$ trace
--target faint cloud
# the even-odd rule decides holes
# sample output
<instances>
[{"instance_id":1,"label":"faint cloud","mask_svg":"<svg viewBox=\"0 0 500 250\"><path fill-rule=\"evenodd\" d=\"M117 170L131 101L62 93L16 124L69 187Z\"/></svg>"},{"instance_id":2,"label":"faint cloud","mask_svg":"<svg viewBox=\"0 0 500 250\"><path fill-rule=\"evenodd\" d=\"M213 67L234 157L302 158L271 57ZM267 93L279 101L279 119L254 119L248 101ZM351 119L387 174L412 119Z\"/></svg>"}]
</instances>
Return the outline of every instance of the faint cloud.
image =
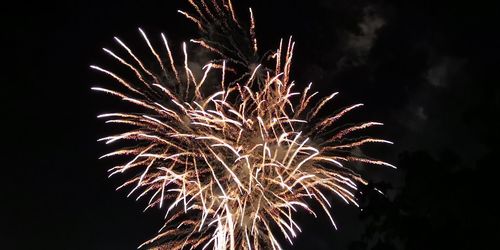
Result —
<instances>
[{"instance_id":1,"label":"faint cloud","mask_svg":"<svg viewBox=\"0 0 500 250\"><path fill-rule=\"evenodd\" d=\"M415 132L416 131L420 131L425 127L428 120L429 116L424 105L413 102L412 102L403 109L399 119L401 124L405 126L408 129Z\"/></svg>"},{"instance_id":2,"label":"faint cloud","mask_svg":"<svg viewBox=\"0 0 500 250\"><path fill-rule=\"evenodd\" d=\"M347 54L339 60L338 65L340 69L346 66L357 66L365 63L366 59L374 45L377 39L379 30L386 25L386 21L374 6L367 6L363 8L363 16L361 20L358 24L358 29L354 32L347 32L344 39L342 50Z\"/></svg>"},{"instance_id":3,"label":"faint cloud","mask_svg":"<svg viewBox=\"0 0 500 250\"><path fill-rule=\"evenodd\" d=\"M427 120L427 116L425 110L423 106L418 106L416 109L416 115L419 119L423 120Z\"/></svg>"},{"instance_id":4,"label":"faint cloud","mask_svg":"<svg viewBox=\"0 0 500 250\"><path fill-rule=\"evenodd\" d=\"M374 7L370 6L364 8L363 12L364 14L362 21L358 24L360 33L352 33L348 34L348 38L346 44L347 48L355 51L359 54L367 54L371 49L377 37L377 31L384 26L386 22L378 13Z\"/></svg>"},{"instance_id":5,"label":"faint cloud","mask_svg":"<svg viewBox=\"0 0 500 250\"><path fill-rule=\"evenodd\" d=\"M456 75L460 70L465 63L465 59L462 59L450 57L442 57L433 64L429 69L426 74L426 78L430 84L436 87L445 87L449 85L450 79Z\"/></svg>"}]
</instances>

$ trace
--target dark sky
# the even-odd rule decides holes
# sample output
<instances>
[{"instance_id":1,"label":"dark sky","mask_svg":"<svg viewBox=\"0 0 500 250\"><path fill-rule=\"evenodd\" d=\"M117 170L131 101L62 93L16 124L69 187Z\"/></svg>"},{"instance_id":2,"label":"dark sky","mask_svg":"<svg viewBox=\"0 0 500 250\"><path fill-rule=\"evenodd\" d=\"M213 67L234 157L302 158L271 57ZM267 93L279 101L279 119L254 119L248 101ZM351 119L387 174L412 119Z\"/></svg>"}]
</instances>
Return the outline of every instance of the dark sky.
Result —
<instances>
[{"instance_id":1,"label":"dark sky","mask_svg":"<svg viewBox=\"0 0 500 250\"><path fill-rule=\"evenodd\" d=\"M371 179L390 194L388 198L373 197L364 201L366 213L338 205L335 215L341 230L335 232L325 219L300 218L305 232L296 241L297 249L428 249L438 248L474 249L500 237L496 206L498 176L500 93L500 41L499 28L500 4L486 1L395 1L328 0L312 1L234 1L241 16L247 16L247 6L253 6L261 48L275 49L281 37L293 36L297 44L292 76L300 87L312 81L316 89L326 93L340 91L340 96L333 109L362 101L366 106L355 115L358 119L383 121L386 125L377 134L395 142L393 146L376 148L374 153L401 168L393 170L376 167L368 172ZM2 8L2 42L8 42L3 47L2 99L4 132L8 140L3 145L2 203L2 239L3 249L134 249L161 227L161 214L155 211L142 213L143 203L125 197L127 193L114 191L120 180L105 177L109 162L98 161L97 157L110 150L95 141L111 131L95 116L112 109L114 101L89 90L101 80L88 66L107 62L101 47L113 47L112 37L116 35L135 46L143 46L137 27L141 27L155 40L162 31L177 45L197 34L194 26L176 12L178 8L191 10L184 1L129 1L71 1L60 3L42 1L32 4L18 1ZM381 226L374 218L386 221Z\"/></svg>"}]
</instances>

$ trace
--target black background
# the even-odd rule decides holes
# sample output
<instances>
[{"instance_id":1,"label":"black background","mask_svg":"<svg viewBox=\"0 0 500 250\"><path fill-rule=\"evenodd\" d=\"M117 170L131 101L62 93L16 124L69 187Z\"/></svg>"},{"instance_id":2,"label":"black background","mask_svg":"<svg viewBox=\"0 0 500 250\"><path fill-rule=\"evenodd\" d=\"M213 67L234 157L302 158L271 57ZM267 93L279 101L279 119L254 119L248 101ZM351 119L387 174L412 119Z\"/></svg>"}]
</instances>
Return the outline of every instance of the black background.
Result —
<instances>
[{"instance_id":1,"label":"black background","mask_svg":"<svg viewBox=\"0 0 500 250\"><path fill-rule=\"evenodd\" d=\"M335 232L326 218L298 217L304 231L295 242L295 249L488 249L499 237L498 193L499 115L499 3L476 1L372 1L350 0L280 1L235 1L240 17L248 17L247 6L253 6L261 48L271 49L276 47L280 38L292 35L297 43L292 75L300 88L312 81L314 88L324 95L338 90L342 93L331 109L362 101L367 106L355 115L361 119L382 121L386 125L375 133L395 142L393 146L374 149L378 156L398 166L398 171L370 165L368 173L376 186L388 193L386 198L368 191L362 201L363 211L337 203L333 212L341 230ZM163 31L177 45L196 34L194 26L177 13L177 9L191 10L185 1L129 1L74 1L62 3L42 1L35 3L17 2L2 7L2 41L7 43L3 47L1 83L3 115L2 172L2 231L2 249L134 249L160 227L162 214L157 211L142 213L143 203L125 197L127 193L114 191L120 179L107 180L106 171L110 163L96 159L110 149L95 141L113 130L96 119L96 115L113 110L114 100L92 92L89 88L103 81L87 66L107 63L102 47L116 47L111 38L118 35L132 47L146 46L136 28L141 26L153 41Z\"/></svg>"}]
</instances>

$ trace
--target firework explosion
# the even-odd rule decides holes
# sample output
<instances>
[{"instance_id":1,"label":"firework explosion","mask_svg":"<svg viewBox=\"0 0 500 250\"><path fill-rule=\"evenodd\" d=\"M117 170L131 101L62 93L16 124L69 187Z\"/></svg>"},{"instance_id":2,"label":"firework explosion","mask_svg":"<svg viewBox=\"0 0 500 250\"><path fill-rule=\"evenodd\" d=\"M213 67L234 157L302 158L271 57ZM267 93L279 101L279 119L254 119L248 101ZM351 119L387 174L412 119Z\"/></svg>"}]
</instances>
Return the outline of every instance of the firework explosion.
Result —
<instances>
[{"instance_id":1,"label":"firework explosion","mask_svg":"<svg viewBox=\"0 0 500 250\"><path fill-rule=\"evenodd\" d=\"M281 41L278 49L259 57L253 15L250 8L250 26L246 31L237 19L230 1L211 1L210 7L202 0L198 3L190 0L196 15L179 11L198 26L203 38L190 40L211 55L211 60L201 69L193 69L186 43L182 45L182 56L176 61L165 36L161 34L162 49L156 49L143 31L139 30L156 62L155 66L144 63L119 39L114 37L128 60L107 49L103 50L133 74L132 81L99 66L90 66L115 80L123 87L119 91L98 87L92 88L118 97L137 106L137 112L103 114L97 117L107 119L106 123L125 124L130 129L123 133L99 139L108 143L130 140L129 144L101 157L120 156L128 158L127 162L109 169L110 175L125 174L130 177L120 188L129 187L131 194L136 193L138 198L149 197L147 208L158 207L166 210L165 223L157 235L140 246L163 249L191 249L200 247L218 249L281 249L279 242L282 237L291 243L301 230L293 215L300 210L316 215L310 204L317 203L335 226L330 210L331 205L325 193L337 195L347 203L357 205L355 195L358 185L368 183L348 166L353 162L392 166L385 162L351 153L353 149L368 143L390 143L389 141L368 137L348 137L355 132L382 123L368 122L339 128L337 121L350 111L363 105L357 104L343 109L331 116L321 117L321 110L337 93L316 100L310 85L301 92L294 92L294 83L289 80L294 44L291 39L285 45Z\"/></svg>"}]
</instances>

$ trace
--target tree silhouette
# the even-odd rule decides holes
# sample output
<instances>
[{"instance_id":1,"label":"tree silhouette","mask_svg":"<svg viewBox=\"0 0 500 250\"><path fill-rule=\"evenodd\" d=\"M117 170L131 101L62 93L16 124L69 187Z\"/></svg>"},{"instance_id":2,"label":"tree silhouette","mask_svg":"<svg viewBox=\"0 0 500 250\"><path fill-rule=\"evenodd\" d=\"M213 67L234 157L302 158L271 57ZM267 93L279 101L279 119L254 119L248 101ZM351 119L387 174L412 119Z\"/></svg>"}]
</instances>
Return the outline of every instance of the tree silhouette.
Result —
<instances>
[{"instance_id":1,"label":"tree silhouette","mask_svg":"<svg viewBox=\"0 0 500 250\"><path fill-rule=\"evenodd\" d=\"M362 202L363 210L361 217L368 225L360 241L353 242L350 246L350 250L406 249L410 250L425 249L490 249L495 240L500 236L498 211L499 207L495 199L496 171L495 156L499 154L498 150L493 150L481 158L474 166L464 166L458 156L450 151L444 151L435 158L425 151L409 152L401 153L398 165L402 171L406 172L405 184L392 201L376 192L369 187L364 191L369 193ZM381 183L374 186L382 190L395 190L389 185Z\"/></svg>"}]
</instances>

